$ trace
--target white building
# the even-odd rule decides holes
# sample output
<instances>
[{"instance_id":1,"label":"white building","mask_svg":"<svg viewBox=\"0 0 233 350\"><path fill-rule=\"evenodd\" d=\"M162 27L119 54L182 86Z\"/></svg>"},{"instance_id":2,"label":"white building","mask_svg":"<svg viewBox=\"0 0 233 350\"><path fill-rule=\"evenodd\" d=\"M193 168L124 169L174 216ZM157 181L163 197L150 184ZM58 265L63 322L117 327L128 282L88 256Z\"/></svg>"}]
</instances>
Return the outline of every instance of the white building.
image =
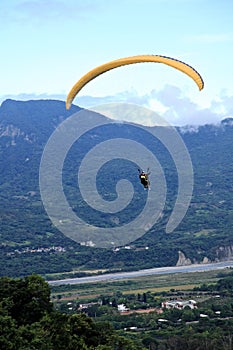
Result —
<instances>
[{"instance_id":1,"label":"white building","mask_svg":"<svg viewBox=\"0 0 233 350\"><path fill-rule=\"evenodd\" d=\"M118 311L121 312L125 312L129 310L124 304L118 304L117 308L118 306Z\"/></svg>"},{"instance_id":2,"label":"white building","mask_svg":"<svg viewBox=\"0 0 233 350\"><path fill-rule=\"evenodd\" d=\"M168 301L162 302L162 308L171 309L175 308L178 309L184 309L185 307L189 307L191 309L197 309L197 305L196 301L192 300L181 301L179 300L170 300L172 301Z\"/></svg>"}]
</instances>

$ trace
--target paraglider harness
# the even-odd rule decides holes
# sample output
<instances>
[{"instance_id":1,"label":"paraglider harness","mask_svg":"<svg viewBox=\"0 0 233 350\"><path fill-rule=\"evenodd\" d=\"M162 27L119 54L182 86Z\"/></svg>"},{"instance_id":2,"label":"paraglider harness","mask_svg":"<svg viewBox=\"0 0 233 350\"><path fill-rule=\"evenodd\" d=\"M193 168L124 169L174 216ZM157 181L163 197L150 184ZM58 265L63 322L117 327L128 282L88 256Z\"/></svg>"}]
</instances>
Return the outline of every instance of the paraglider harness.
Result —
<instances>
[{"instance_id":1,"label":"paraglider harness","mask_svg":"<svg viewBox=\"0 0 233 350\"><path fill-rule=\"evenodd\" d=\"M146 172L140 170L139 168L138 170L140 174L139 175L139 176L141 183L144 187L145 189L149 189L150 185L149 179L148 176L150 174L149 171L148 173L149 169L147 169L147 173L144 173Z\"/></svg>"}]
</instances>

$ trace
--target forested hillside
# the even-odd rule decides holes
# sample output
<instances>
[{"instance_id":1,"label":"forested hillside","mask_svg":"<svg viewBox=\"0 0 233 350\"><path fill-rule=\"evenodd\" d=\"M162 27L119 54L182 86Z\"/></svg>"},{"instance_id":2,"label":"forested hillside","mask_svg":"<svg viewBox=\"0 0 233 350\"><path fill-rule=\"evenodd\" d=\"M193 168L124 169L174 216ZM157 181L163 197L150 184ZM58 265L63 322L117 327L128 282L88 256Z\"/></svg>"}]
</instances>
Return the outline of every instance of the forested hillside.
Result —
<instances>
[{"instance_id":1,"label":"forested hillside","mask_svg":"<svg viewBox=\"0 0 233 350\"><path fill-rule=\"evenodd\" d=\"M24 102L6 100L0 107L0 197L1 204L0 237L1 242L0 259L2 268L1 275L22 276L35 272L41 274L70 271L74 269L134 269L174 265L178 262L179 250L192 262L227 260L233 257L232 225L233 221L233 189L232 182L233 126L232 119L226 119L219 125L208 125L197 127L187 127L177 128L190 153L194 172L194 188L192 200L186 216L176 230L170 234L165 233L165 226L172 209L177 193L177 176L175 167L167 151L158 142L149 139L145 140L143 134L117 123L107 128L104 135L97 132L90 138L100 141L117 135L130 137L156 150L156 155L164 170L167 183L167 199L163 217L141 238L130 244L130 250L122 247L118 250L94 248L83 246L66 237L52 224L45 211L41 200L39 186L39 167L43 149L50 136L57 126L70 115L81 108L73 106L70 112L66 111L64 102L51 100L28 101ZM104 187L100 180L100 188L104 188L103 196L114 195L114 185L110 180L120 178L122 173L132 182L135 191L134 201L127 212L121 212L120 223L128 222L130 216L136 216L141 210L140 204L145 202L146 193L138 182L137 166L119 160L108 167L108 185ZM86 220L92 220L95 224L104 226L109 224L109 216L97 213L85 207L76 188L76 174L73 167L82 155L74 146L64 167L65 177L64 189L74 210ZM90 145L88 137L83 140L81 153L85 153ZM111 225L118 224L111 221Z\"/></svg>"}]
</instances>

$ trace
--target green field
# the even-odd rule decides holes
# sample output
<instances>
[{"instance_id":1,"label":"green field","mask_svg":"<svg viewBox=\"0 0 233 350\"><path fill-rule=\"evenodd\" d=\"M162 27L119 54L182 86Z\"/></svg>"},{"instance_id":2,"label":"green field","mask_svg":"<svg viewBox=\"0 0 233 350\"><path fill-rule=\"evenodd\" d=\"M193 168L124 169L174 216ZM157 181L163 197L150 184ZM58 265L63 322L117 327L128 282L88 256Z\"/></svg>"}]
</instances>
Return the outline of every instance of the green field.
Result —
<instances>
[{"instance_id":1,"label":"green field","mask_svg":"<svg viewBox=\"0 0 233 350\"><path fill-rule=\"evenodd\" d=\"M121 291L124 294L149 292L147 291L156 292L169 291L170 289L183 290L193 289L195 286L199 286L204 283L209 284L215 283L222 275L232 271L228 268L220 271L220 270L199 272L170 274L146 276L115 281L104 282L70 285L55 286L51 287L52 291L52 296L56 298L58 295L63 298L75 299L80 298L91 299L100 295L109 295L113 294L117 291Z\"/></svg>"}]
</instances>

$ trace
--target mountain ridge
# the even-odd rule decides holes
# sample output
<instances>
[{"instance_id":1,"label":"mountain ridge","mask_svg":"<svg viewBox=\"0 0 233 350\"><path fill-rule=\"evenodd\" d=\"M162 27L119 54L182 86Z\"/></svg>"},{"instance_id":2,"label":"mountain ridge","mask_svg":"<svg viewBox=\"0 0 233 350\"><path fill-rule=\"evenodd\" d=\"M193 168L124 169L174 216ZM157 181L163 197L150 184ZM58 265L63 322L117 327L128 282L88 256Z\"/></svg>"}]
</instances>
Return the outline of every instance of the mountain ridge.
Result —
<instances>
[{"instance_id":1,"label":"mountain ridge","mask_svg":"<svg viewBox=\"0 0 233 350\"><path fill-rule=\"evenodd\" d=\"M70 111L66 111L65 102L57 100L43 100L17 101L8 99L1 104L0 111L0 162L1 166L0 197L2 204L0 226L1 240L0 259L5 271L1 273L13 276L23 275L33 272L44 274L55 272L70 271L75 268L87 267L91 268L132 269L176 265L179 259L180 250L190 262L217 261L228 257L233 258L230 253L233 242L231 228L233 223L232 198L232 187L231 177L233 166L230 161L232 154L233 118L225 118L219 125L207 125L196 127L189 126L176 128L189 151L192 160L194 172L194 190L192 200L186 216L173 234L165 234L164 228L177 192L177 177L174 173L174 167L169 162L168 155L156 144L159 160L163 165L168 184L168 194L170 198L167 202L163 217L145 236L131 244L131 249L121 249L116 251L85 247L67 238L53 226L46 213L41 202L38 177L41 157L45 145L50 135L60 123L74 113L80 111L79 106L72 106ZM137 201L145 196L136 180L138 175L132 174L133 168L126 169L127 175L133 182L137 189ZM67 193L74 195L72 188L75 179L70 178L71 184L66 182ZM109 128L105 137L113 135L116 131ZM72 160L71 156L71 164L67 165L67 173L71 172ZM112 176L118 170L113 166L110 170ZM81 210L78 202L73 203L77 210ZM133 135L142 141L142 135ZM139 210L136 202L133 211ZM84 145L83 154L85 152L88 141ZM117 223L117 216L113 224ZM131 132L126 130L125 134ZM100 137L97 132L96 137ZM97 222L100 218L96 217Z\"/></svg>"}]
</instances>

